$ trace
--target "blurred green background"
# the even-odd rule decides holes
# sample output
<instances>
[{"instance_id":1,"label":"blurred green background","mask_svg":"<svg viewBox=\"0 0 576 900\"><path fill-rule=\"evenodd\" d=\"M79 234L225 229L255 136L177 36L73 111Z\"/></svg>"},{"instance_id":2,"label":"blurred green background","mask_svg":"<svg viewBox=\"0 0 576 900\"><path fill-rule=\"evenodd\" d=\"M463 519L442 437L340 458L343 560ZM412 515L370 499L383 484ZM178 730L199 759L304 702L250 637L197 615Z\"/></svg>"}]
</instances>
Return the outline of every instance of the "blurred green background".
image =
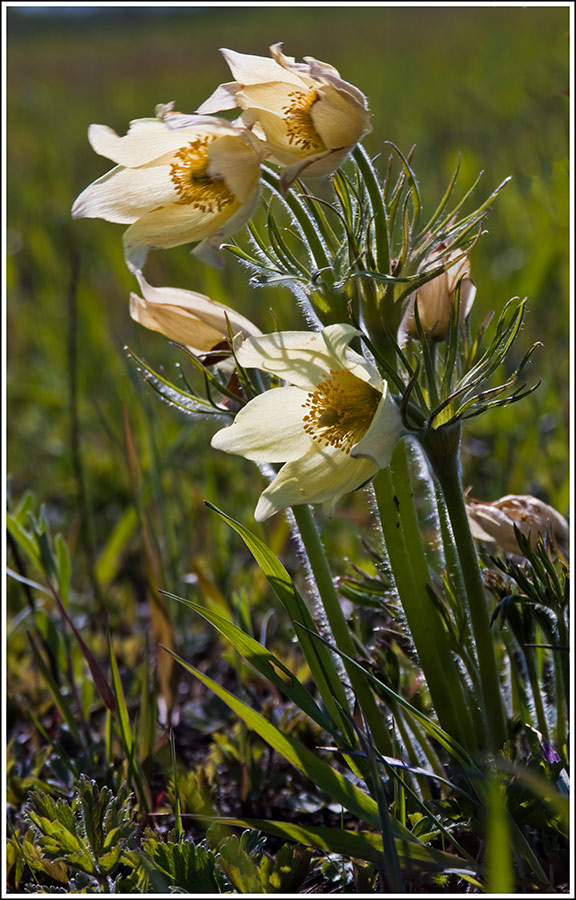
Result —
<instances>
[{"instance_id":1,"label":"blurred green background","mask_svg":"<svg viewBox=\"0 0 576 900\"><path fill-rule=\"evenodd\" d=\"M218 47L267 56L269 44L283 40L285 53L300 59L307 54L330 63L368 95L375 129L364 142L371 153L388 155L384 142L390 139L406 152L416 144L415 164L428 214L434 210L461 153L460 195L484 169L476 196L478 203L508 175L513 176L487 220L487 233L472 254L472 274L478 288L473 324L514 296L530 296L529 314L518 345L517 358L536 340L544 342L529 367L529 378L543 385L521 403L468 423L464 459L465 479L474 496L491 501L508 492L534 494L568 513L568 99L569 9L558 7L372 7L232 8L118 8L64 15L8 9L8 464L14 501L32 489L77 556L78 575L109 591L137 569L139 546L135 510L144 508L153 523L166 586L177 591L184 573L206 571L215 582L228 571L227 537L208 516L201 499L208 498L248 524L264 480L253 465L209 450L213 424L186 418L162 403L140 379L122 347L127 345L172 375L179 356L160 335L145 332L129 318L128 295L136 286L122 259L121 227L97 220L71 221L69 210L78 192L112 165L92 152L86 134L90 122L105 123L123 135L130 119L153 115L155 104L174 100L177 109L191 113L229 74ZM272 327L271 308L283 326L303 325L294 299L282 289L253 290L233 258L221 272L207 268L182 247L152 255L145 271L151 283L198 289L245 312L264 329ZM352 495L344 500L339 517L327 526L347 554L351 545L341 526L367 514L362 496ZM267 528L267 537L279 547L286 538L286 527L279 516ZM127 430L140 460L138 472L126 449ZM78 265L77 290L71 288L76 260Z\"/></svg>"}]
</instances>

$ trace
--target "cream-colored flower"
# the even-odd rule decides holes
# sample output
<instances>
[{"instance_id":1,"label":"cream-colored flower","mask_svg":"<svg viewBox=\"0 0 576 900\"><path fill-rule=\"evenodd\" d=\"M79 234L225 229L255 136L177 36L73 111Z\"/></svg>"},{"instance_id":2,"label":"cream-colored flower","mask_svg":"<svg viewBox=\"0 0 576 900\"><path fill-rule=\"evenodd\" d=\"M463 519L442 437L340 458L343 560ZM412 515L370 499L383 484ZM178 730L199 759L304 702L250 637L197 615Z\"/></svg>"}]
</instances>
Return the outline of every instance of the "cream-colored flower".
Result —
<instances>
[{"instance_id":1,"label":"cream-colored flower","mask_svg":"<svg viewBox=\"0 0 576 900\"><path fill-rule=\"evenodd\" d=\"M444 340L448 334L452 309L454 305L457 286L460 280L460 298L459 321L463 322L469 314L476 294L476 287L470 277L470 261L460 250L452 251L445 256L441 255L446 246L440 244L426 256L419 269L420 274L438 267L444 262L447 266L446 270L421 286L410 298L401 328L401 333L415 339L419 337L414 312L414 305L417 301L419 318L424 333L434 340L439 341Z\"/></svg>"},{"instance_id":2,"label":"cream-colored flower","mask_svg":"<svg viewBox=\"0 0 576 900\"><path fill-rule=\"evenodd\" d=\"M259 369L287 381L289 385L271 389L251 400L237 415L233 424L216 433L211 441L213 447L259 462L286 463L260 497L254 517L261 522L283 508L304 503L324 503L330 511L340 496L359 487L373 477L379 469L388 465L402 430L401 416L377 370L347 345L360 332L348 325L338 324L327 327L321 332L284 332L248 338L238 350L237 357L242 367Z\"/></svg>"},{"instance_id":3,"label":"cream-colored flower","mask_svg":"<svg viewBox=\"0 0 576 900\"><path fill-rule=\"evenodd\" d=\"M556 553L559 549L565 556L569 541L569 530L567 521L553 507L530 495L507 495L491 503L485 503L471 498L467 499L467 512L473 535L479 540L496 543L509 553L520 554L514 531L514 524L526 537L530 537L532 547L541 535Z\"/></svg>"},{"instance_id":4,"label":"cream-colored flower","mask_svg":"<svg viewBox=\"0 0 576 900\"><path fill-rule=\"evenodd\" d=\"M112 170L88 186L77 198L72 209L73 217L102 218L106 220L130 225L124 235L125 258L132 271L141 269L151 248L169 248L192 242L200 242L193 252L212 263L217 261L217 249L223 237L241 227L252 215L258 198L260 174L260 158L245 133L222 119L189 115L183 127L168 126L161 118L138 119L131 122L128 133L122 138L105 125L90 125L89 139L94 151L118 164ZM159 107L161 117L172 108L169 104Z\"/></svg>"},{"instance_id":5,"label":"cream-colored flower","mask_svg":"<svg viewBox=\"0 0 576 900\"><path fill-rule=\"evenodd\" d=\"M270 47L271 59L222 49L222 53L236 81L219 86L212 96L199 107L198 112L204 114L237 108L241 109L241 121L264 145L273 159L285 167L280 178L285 189L298 177L319 176L334 172L361 138L372 130L366 98L357 88L343 80L334 67L307 56L302 64L284 55L279 43Z\"/></svg>"},{"instance_id":6,"label":"cream-colored flower","mask_svg":"<svg viewBox=\"0 0 576 900\"><path fill-rule=\"evenodd\" d=\"M221 349L228 342L230 333L235 336L260 335L261 331L255 324L231 308L219 303L200 293L187 290L168 287L154 287L145 280L141 273L137 273L142 296L132 292L130 299L130 313L133 319L146 328L163 334L170 339L187 346L197 355L210 354ZM205 362L210 363L210 355Z\"/></svg>"}]
</instances>

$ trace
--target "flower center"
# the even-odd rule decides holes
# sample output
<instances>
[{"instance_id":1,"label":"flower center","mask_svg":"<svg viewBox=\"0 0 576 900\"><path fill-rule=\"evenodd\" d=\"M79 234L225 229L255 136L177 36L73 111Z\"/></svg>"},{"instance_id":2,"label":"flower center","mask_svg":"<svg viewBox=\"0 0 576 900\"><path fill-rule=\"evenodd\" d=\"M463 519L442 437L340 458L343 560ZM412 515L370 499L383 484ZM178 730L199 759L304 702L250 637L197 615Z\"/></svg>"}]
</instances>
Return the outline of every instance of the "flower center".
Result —
<instances>
[{"instance_id":1,"label":"flower center","mask_svg":"<svg viewBox=\"0 0 576 900\"><path fill-rule=\"evenodd\" d=\"M326 148L314 126L311 112L313 104L320 98L317 91L311 88L307 91L295 90L287 94L292 102L283 108L288 135L288 142L306 150L321 151Z\"/></svg>"},{"instance_id":2,"label":"flower center","mask_svg":"<svg viewBox=\"0 0 576 900\"><path fill-rule=\"evenodd\" d=\"M353 446L364 436L371 423L381 398L381 393L369 383L362 380L347 370L331 370L329 376L319 383L315 391L308 393L302 407L310 411L303 417L304 429L312 439L337 448L348 454Z\"/></svg>"},{"instance_id":3,"label":"flower center","mask_svg":"<svg viewBox=\"0 0 576 900\"><path fill-rule=\"evenodd\" d=\"M216 138L208 136L203 138L197 138L174 154L175 161L171 165L170 177L180 197L178 202L192 205L202 213L211 213L219 212L227 205L234 201L234 195L230 192L221 178L210 176L207 171L209 163L208 144Z\"/></svg>"}]
</instances>

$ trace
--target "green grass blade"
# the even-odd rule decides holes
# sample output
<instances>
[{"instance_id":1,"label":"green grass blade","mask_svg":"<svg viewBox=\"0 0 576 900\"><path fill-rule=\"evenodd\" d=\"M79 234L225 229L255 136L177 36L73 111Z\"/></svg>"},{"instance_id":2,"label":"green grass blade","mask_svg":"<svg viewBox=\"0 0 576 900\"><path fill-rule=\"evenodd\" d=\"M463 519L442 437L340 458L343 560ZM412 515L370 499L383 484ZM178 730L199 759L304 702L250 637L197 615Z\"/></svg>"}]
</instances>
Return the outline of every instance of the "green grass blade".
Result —
<instances>
[{"instance_id":1,"label":"green grass blade","mask_svg":"<svg viewBox=\"0 0 576 900\"><path fill-rule=\"evenodd\" d=\"M308 608L296 589L287 571L279 560L256 535L209 502L205 502L207 506L214 511L240 535L265 575L272 588L293 622L302 622L310 632L315 633L316 628ZM349 725L341 715L340 708L348 709L348 702L339 676L329 651L308 635L300 632L298 637L302 637L301 646L318 689L331 716L345 734L349 734Z\"/></svg>"},{"instance_id":2,"label":"green grass blade","mask_svg":"<svg viewBox=\"0 0 576 900\"><path fill-rule=\"evenodd\" d=\"M166 597L177 600L196 612L216 628L249 663L270 681L323 729L330 732L335 731L334 726L328 717L324 715L310 694L285 664L259 642L250 636L228 619L210 610L195 602L164 591Z\"/></svg>"},{"instance_id":3,"label":"green grass blade","mask_svg":"<svg viewBox=\"0 0 576 900\"><path fill-rule=\"evenodd\" d=\"M113 651L110 634L108 639L112 686L114 694L116 707L116 716L121 743L126 753L128 768L141 803L147 812L151 809L151 799L149 787L146 781L139 763L136 757L136 738L132 729L115 655Z\"/></svg>"},{"instance_id":4,"label":"green grass blade","mask_svg":"<svg viewBox=\"0 0 576 900\"><path fill-rule=\"evenodd\" d=\"M36 640L30 631L27 634L35 661L46 683L53 701L62 719L66 724L73 738L80 746L84 746L84 741L76 723L73 713L61 692L53 676L45 662L36 644Z\"/></svg>"},{"instance_id":5,"label":"green grass blade","mask_svg":"<svg viewBox=\"0 0 576 900\"><path fill-rule=\"evenodd\" d=\"M487 874L486 879L486 890L488 894L504 895L514 893L514 878L511 837L508 814L502 794L502 789L496 778L492 777L489 782L487 802L486 855Z\"/></svg>"},{"instance_id":6,"label":"green grass blade","mask_svg":"<svg viewBox=\"0 0 576 900\"><path fill-rule=\"evenodd\" d=\"M438 742L463 769L481 777L481 772L474 760L466 750L450 735L423 713L398 694L368 670L363 668L358 662L348 657L318 634L311 632L315 638L323 642L350 664L362 670L367 677L388 697L418 721L428 735ZM303 629L302 625L296 623L296 628Z\"/></svg>"},{"instance_id":7,"label":"green grass blade","mask_svg":"<svg viewBox=\"0 0 576 900\"><path fill-rule=\"evenodd\" d=\"M310 779L335 802L342 804L349 812L373 827L378 827L379 821L377 805L372 798L354 785L347 779L289 735L285 735L262 715L250 707L215 681L195 668L173 652L166 649L178 663L211 690L252 729L290 763Z\"/></svg>"},{"instance_id":8,"label":"green grass blade","mask_svg":"<svg viewBox=\"0 0 576 900\"><path fill-rule=\"evenodd\" d=\"M254 819L239 819L218 817L212 821L225 825L242 828L252 828L285 840L289 840L328 852L381 864L385 861L381 836L377 833L353 831L322 826L306 826L274 820ZM397 838L396 843L397 852L402 864L404 874L415 875L427 872L439 874L446 872L457 874L479 887L480 883L475 881L478 871L470 868L459 857L447 852Z\"/></svg>"},{"instance_id":9,"label":"green grass blade","mask_svg":"<svg viewBox=\"0 0 576 900\"><path fill-rule=\"evenodd\" d=\"M38 570L43 572L44 570L42 566L37 544L34 539L26 530L14 515L6 512L6 521L8 532L17 543L22 548Z\"/></svg>"}]
</instances>

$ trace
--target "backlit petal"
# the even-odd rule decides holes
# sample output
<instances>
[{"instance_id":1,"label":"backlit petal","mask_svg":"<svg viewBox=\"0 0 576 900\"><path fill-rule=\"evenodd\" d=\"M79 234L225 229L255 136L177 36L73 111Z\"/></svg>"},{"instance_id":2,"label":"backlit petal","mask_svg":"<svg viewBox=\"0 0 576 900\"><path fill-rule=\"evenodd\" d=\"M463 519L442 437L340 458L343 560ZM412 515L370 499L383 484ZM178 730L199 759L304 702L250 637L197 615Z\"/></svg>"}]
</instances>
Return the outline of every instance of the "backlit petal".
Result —
<instances>
[{"instance_id":1,"label":"backlit petal","mask_svg":"<svg viewBox=\"0 0 576 900\"><path fill-rule=\"evenodd\" d=\"M208 168L208 174L212 177L223 178L228 188L242 204L253 193L259 182L260 172L259 159L252 146L247 140L237 136L224 136L208 144L208 154L210 161Z\"/></svg>"},{"instance_id":2,"label":"backlit petal","mask_svg":"<svg viewBox=\"0 0 576 900\"><path fill-rule=\"evenodd\" d=\"M362 459L354 459L343 452L330 447L321 448L315 443L309 453L296 461L287 463L261 496L255 512L256 521L264 521L276 512L287 507L304 503L325 503L359 487L370 479L376 474L378 467L370 461Z\"/></svg>"},{"instance_id":3,"label":"backlit petal","mask_svg":"<svg viewBox=\"0 0 576 900\"><path fill-rule=\"evenodd\" d=\"M319 383L335 362L319 332L281 332L250 338L243 343L237 354L239 363L246 368L256 368L272 373L294 385L310 387Z\"/></svg>"},{"instance_id":4,"label":"backlit petal","mask_svg":"<svg viewBox=\"0 0 576 900\"><path fill-rule=\"evenodd\" d=\"M329 85L322 88L320 99L312 105L311 112L312 120L327 149L339 149L355 145L363 136L372 130L368 109L355 102L351 102L350 98Z\"/></svg>"},{"instance_id":5,"label":"backlit petal","mask_svg":"<svg viewBox=\"0 0 576 900\"><path fill-rule=\"evenodd\" d=\"M236 97L237 92L241 89L242 85L238 82L228 82L220 85L209 98L200 105L197 110L197 114L204 115L211 114L217 112L237 108L238 104Z\"/></svg>"},{"instance_id":6,"label":"backlit petal","mask_svg":"<svg viewBox=\"0 0 576 900\"><path fill-rule=\"evenodd\" d=\"M221 48L221 52L228 65L235 80L241 84L248 85L283 80L298 86L302 86L302 81L297 74L281 67L274 59L260 56L240 53L232 50Z\"/></svg>"},{"instance_id":7,"label":"backlit petal","mask_svg":"<svg viewBox=\"0 0 576 900\"><path fill-rule=\"evenodd\" d=\"M166 249L195 241L199 241L221 231L229 217L230 206L217 213L205 212L198 210L191 210L189 205L173 203L148 212L124 232L124 247L126 260L132 268L139 269L143 267L148 251L155 248L162 248ZM235 203L233 208L238 209L239 204Z\"/></svg>"},{"instance_id":8,"label":"backlit petal","mask_svg":"<svg viewBox=\"0 0 576 900\"><path fill-rule=\"evenodd\" d=\"M219 303L200 293L171 287L155 287L150 285L139 272L137 276L142 293L142 297L132 293L130 300L131 317L147 328L162 333L169 338L189 346L199 352L208 352L218 343L228 338L230 328L233 334L259 334L259 330L252 322L231 308Z\"/></svg>"},{"instance_id":9,"label":"backlit petal","mask_svg":"<svg viewBox=\"0 0 576 900\"><path fill-rule=\"evenodd\" d=\"M403 426L400 412L396 404L387 393L387 386L384 385L383 394L371 424L362 439L351 448L351 457L369 459L380 468L384 468L389 465L397 442L403 431Z\"/></svg>"},{"instance_id":10,"label":"backlit petal","mask_svg":"<svg viewBox=\"0 0 576 900\"><path fill-rule=\"evenodd\" d=\"M121 137L113 129L103 125L91 125L88 132L89 140L95 152L123 166L140 166L148 164L166 153L173 152L186 143L186 138L180 133L171 130L157 119L142 119L131 122L127 135Z\"/></svg>"},{"instance_id":11,"label":"backlit petal","mask_svg":"<svg viewBox=\"0 0 576 900\"><path fill-rule=\"evenodd\" d=\"M298 459L309 451L312 442L302 427L302 405L306 395L302 389L295 387L283 387L270 390L251 400L237 415L232 425L217 432L211 440L212 447L231 453L237 454L254 461L275 463Z\"/></svg>"},{"instance_id":12,"label":"backlit petal","mask_svg":"<svg viewBox=\"0 0 576 900\"><path fill-rule=\"evenodd\" d=\"M159 166L136 169L131 169L118 166L88 186L77 198L72 208L72 217L102 218L108 221L129 224L134 222L151 209L155 207L174 202L178 197L170 178L170 166Z\"/></svg>"}]
</instances>

